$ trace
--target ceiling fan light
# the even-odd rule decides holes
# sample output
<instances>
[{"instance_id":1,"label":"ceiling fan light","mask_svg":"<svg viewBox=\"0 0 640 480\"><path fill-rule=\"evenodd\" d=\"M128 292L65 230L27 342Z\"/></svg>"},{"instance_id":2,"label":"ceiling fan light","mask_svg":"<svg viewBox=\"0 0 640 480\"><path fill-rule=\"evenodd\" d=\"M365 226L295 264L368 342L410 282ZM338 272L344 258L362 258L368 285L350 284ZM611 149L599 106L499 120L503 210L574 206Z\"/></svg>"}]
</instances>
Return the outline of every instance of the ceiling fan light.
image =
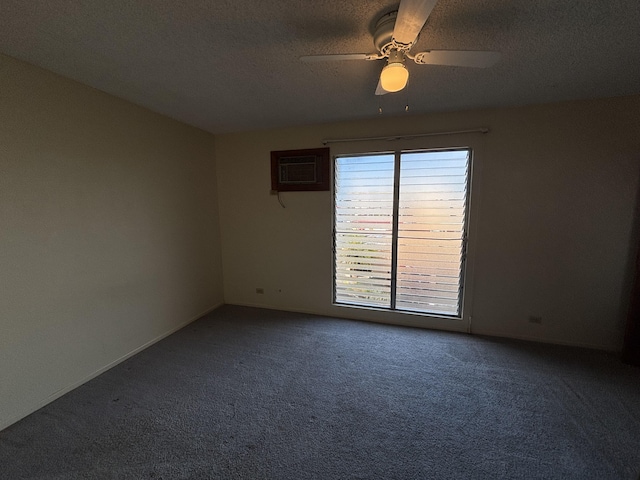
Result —
<instances>
[{"instance_id":1,"label":"ceiling fan light","mask_svg":"<svg viewBox=\"0 0 640 480\"><path fill-rule=\"evenodd\" d=\"M383 68L380 77L381 88L388 92L396 92L402 90L407 85L409 73L403 63L397 62L390 63Z\"/></svg>"}]
</instances>

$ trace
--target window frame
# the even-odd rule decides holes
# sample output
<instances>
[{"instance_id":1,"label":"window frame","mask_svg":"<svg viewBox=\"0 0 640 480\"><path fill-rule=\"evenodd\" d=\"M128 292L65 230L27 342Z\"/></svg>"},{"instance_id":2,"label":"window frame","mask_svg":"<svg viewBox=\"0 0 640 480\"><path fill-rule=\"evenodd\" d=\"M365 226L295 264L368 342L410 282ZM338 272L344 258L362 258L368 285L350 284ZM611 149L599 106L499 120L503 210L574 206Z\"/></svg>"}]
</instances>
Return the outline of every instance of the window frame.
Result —
<instances>
[{"instance_id":1,"label":"window frame","mask_svg":"<svg viewBox=\"0 0 640 480\"><path fill-rule=\"evenodd\" d=\"M427 138L394 140L392 149L389 140L376 140L345 142L332 146L331 157L331 281L331 299L332 305L352 318L367 318L385 323L399 324L457 331L470 331L472 318L474 281L474 269L478 224L478 211L480 200L481 167L484 156L486 136L475 133L461 133L463 134L435 136ZM470 154L467 175L467 184L465 218L466 223L464 264L461 269L461 290L458 316L387 308L383 307L349 304L336 302L335 290L336 286L335 238L336 225L335 171L336 158L342 156L393 154L397 152L463 150L469 150Z\"/></svg>"}]
</instances>

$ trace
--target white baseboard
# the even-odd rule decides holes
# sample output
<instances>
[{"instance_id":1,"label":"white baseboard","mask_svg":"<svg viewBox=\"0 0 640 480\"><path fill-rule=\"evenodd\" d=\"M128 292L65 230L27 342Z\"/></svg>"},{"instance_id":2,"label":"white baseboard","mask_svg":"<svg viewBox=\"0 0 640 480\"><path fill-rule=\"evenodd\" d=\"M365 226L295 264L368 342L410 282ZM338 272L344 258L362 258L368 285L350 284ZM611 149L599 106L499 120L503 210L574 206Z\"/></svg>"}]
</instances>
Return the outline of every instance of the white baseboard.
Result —
<instances>
[{"instance_id":1,"label":"white baseboard","mask_svg":"<svg viewBox=\"0 0 640 480\"><path fill-rule=\"evenodd\" d=\"M506 334L506 333L487 330L480 330L474 329L472 335L486 336L519 340L556 345L565 346L584 348L611 352L616 353L620 351L622 347L617 347L610 345L585 343L568 341L560 339L522 335Z\"/></svg>"},{"instance_id":2,"label":"white baseboard","mask_svg":"<svg viewBox=\"0 0 640 480\"><path fill-rule=\"evenodd\" d=\"M258 308L262 309L280 311L313 315L320 316L335 316L325 313L320 313L306 309L299 309L291 308L283 306L277 306L257 303L247 302L225 302L226 305L233 305L241 307Z\"/></svg>"},{"instance_id":3,"label":"white baseboard","mask_svg":"<svg viewBox=\"0 0 640 480\"><path fill-rule=\"evenodd\" d=\"M221 302L209 308L203 312L176 326L164 333L149 341L117 359L102 367L80 380L59 390L45 398L31 405L25 409L19 414L8 420L0 423L0 431L15 423L85 383L89 381L147 348L195 321L223 305L225 303Z\"/></svg>"},{"instance_id":4,"label":"white baseboard","mask_svg":"<svg viewBox=\"0 0 640 480\"><path fill-rule=\"evenodd\" d=\"M360 321L382 324L451 332L456 333L467 333L467 326L459 319L446 319L439 317L432 317L432 322L424 321L425 317L407 312L385 312L381 310L371 309L364 307L335 306L336 311L313 311L308 309L294 308L246 302L226 302L228 305L275 310L319 316ZM439 325L433 321L439 318L446 321L446 325ZM379 318L375 315L384 315L384 318Z\"/></svg>"},{"instance_id":5,"label":"white baseboard","mask_svg":"<svg viewBox=\"0 0 640 480\"><path fill-rule=\"evenodd\" d=\"M266 305L255 303L233 302L229 304L241 306L277 310L338 318L342 318L394 325L414 327L435 330L441 330L459 333L467 333L466 329L458 328L439 328L436 326L425 326L420 322L408 320L404 321L396 321L382 320L374 318L363 318L367 315L351 312L347 309L339 313L331 312L331 313L312 311L302 309L290 308L280 306ZM510 339L565 346L578 347L611 352L616 353L621 350L621 346L575 342L552 338L542 338L533 336L521 335L515 335L502 332L474 329L470 334L475 335Z\"/></svg>"}]
</instances>

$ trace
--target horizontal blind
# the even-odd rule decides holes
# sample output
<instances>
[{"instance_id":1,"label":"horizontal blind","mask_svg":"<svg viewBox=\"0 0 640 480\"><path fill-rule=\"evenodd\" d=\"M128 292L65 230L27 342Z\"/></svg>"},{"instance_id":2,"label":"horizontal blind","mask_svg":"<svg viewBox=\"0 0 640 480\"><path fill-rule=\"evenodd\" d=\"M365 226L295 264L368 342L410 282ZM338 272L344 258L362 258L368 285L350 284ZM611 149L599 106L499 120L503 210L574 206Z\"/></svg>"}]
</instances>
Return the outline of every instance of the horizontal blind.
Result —
<instances>
[{"instance_id":1,"label":"horizontal blind","mask_svg":"<svg viewBox=\"0 0 640 480\"><path fill-rule=\"evenodd\" d=\"M398 246L396 304L397 309L458 316L460 308L463 251L464 245L469 154L468 150L401 153L400 188L398 215Z\"/></svg>"},{"instance_id":2,"label":"horizontal blind","mask_svg":"<svg viewBox=\"0 0 640 480\"><path fill-rule=\"evenodd\" d=\"M391 267L393 215L394 155L384 154L336 158L334 171L335 175L334 189L335 193L335 302L340 303L390 308L391 294Z\"/></svg>"}]
</instances>

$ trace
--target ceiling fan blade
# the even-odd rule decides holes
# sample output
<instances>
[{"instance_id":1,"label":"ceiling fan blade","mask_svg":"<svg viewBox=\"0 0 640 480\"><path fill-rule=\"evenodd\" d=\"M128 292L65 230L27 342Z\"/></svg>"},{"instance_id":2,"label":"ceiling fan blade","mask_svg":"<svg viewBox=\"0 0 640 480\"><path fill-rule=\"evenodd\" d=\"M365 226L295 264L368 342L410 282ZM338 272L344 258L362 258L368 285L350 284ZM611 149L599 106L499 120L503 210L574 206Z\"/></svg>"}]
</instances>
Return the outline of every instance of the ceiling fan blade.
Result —
<instances>
[{"instance_id":1,"label":"ceiling fan blade","mask_svg":"<svg viewBox=\"0 0 640 480\"><path fill-rule=\"evenodd\" d=\"M381 80L379 80L378 83L375 93L375 95L379 96L388 94L389 92L383 89L381 84Z\"/></svg>"},{"instance_id":2,"label":"ceiling fan blade","mask_svg":"<svg viewBox=\"0 0 640 480\"><path fill-rule=\"evenodd\" d=\"M467 51L445 50L429 50L431 51L420 52L410 56L418 64L425 64L469 67L482 68L491 67L499 61L501 56L500 52L490 51Z\"/></svg>"},{"instance_id":3,"label":"ceiling fan blade","mask_svg":"<svg viewBox=\"0 0 640 480\"><path fill-rule=\"evenodd\" d=\"M393 32L393 39L398 43L410 46L416 39L435 5L438 0L401 0Z\"/></svg>"},{"instance_id":4,"label":"ceiling fan blade","mask_svg":"<svg viewBox=\"0 0 640 480\"><path fill-rule=\"evenodd\" d=\"M371 55L369 54L364 54L359 53L355 54L339 54L317 55L302 56L300 59L303 62L311 63L318 62L333 61L356 60L368 60Z\"/></svg>"}]
</instances>

